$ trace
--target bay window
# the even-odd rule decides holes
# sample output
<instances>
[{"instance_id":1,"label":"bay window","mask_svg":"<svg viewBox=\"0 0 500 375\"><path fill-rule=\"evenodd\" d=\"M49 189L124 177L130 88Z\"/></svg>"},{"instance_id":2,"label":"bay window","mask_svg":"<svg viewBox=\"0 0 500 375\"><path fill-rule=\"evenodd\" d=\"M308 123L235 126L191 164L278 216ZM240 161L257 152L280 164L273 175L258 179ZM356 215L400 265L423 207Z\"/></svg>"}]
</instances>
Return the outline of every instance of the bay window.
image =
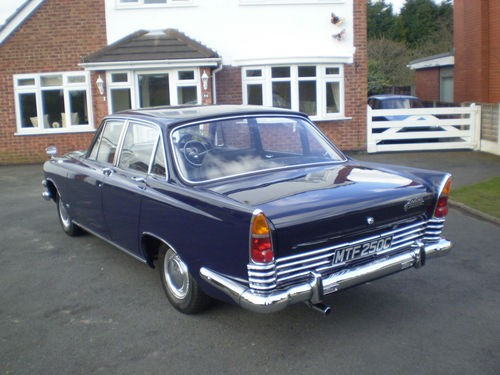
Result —
<instances>
[{"instance_id":1,"label":"bay window","mask_svg":"<svg viewBox=\"0 0 500 375\"><path fill-rule=\"evenodd\" d=\"M295 110L306 113L315 120L344 118L344 82L342 65L288 65L286 66L273 66L247 67L242 70L243 90L243 100L245 104L270 106Z\"/></svg>"},{"instance_id":2,"label":"bay window","mask_svg":"<svg viewBox=\"0 0 500 375\"><path fill-rule=\"evenodd\" d=\"M89 74L85 72L62 72L60 73L26 74L14 75L14 83L17 129L17 134L35 134L69 132L89 131L93 129L89 81Z\"/></svg>"}]
</instances>

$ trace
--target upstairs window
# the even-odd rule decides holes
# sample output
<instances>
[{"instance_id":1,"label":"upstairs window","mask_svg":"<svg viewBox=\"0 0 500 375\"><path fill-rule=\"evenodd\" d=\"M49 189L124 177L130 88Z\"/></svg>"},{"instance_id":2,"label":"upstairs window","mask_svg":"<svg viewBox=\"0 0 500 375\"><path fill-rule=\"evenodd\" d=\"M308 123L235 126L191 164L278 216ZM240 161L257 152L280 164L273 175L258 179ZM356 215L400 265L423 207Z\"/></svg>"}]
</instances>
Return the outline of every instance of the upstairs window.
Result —
<instances>
[{"instance_id":1,"label":"upstairs window","mask_svg":"<svg viewBox=\"0 0 500 375\"><path fill-rule=\"evenodd\" d=\"M117 7L122 8L150 7L165 6L180 6L189 5L193 4L194 0L117 0Z\"/></svg>"},{"instance_id":2,"label":"upstairs window","mask_svg":"<svg viewBox=\"0 0 500 375\"><path fill-rule=\"evenodd\" d=\"M14 85L18 134L30 134L72 132L93 130L92 121L89 75L85 72L64 72L62 73L30 74L14 75Z\"/></svg>"}]
</instances>

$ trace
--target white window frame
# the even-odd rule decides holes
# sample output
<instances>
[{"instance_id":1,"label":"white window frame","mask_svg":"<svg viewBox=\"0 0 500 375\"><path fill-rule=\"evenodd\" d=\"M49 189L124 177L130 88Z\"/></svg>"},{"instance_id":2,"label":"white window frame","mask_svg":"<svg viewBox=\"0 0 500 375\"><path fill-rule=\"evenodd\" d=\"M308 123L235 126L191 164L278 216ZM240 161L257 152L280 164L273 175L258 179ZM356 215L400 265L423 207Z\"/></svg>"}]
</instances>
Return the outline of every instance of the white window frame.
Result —
<instances>
[{"instance_id":1,"label":"white window frame","mask_svg":"<svg viewBox=\"0 0 500 375\"><path fill-rule=\"evenodd\" d=\"M71 71L69 72L59 72L39 73L19 74L13 75L16 121L17 130L16 135L30 135L49 134L70 133L91 132L95 130L94 124L90 76L90 72L80 71ZM42 93L48 90L63 90L63 96L65 112L65 127L53 128L44 128L44 120ZM70 97L70 91L85 91L86 95L88 124L71 124ZM22 127L20 94L35 94L38 122L36 127ZM62 76L62 85L44 86L41 83L42 77L49 77L52 76ZM70 77L85 77L85 82L69 83ZM19 80L30 79L34 80L34 85L19 85Z\"/></svg>"},{"instance_id":2,"label":"white window frame","mask_svg":"<svg viewBox=\"0 0 500 375\"><path fill-rule=\"evenodd\" d=\"M174 69L150 70L108 71L106 74L106 83L108 103L108 112L112 113L113 104L112 101L111 90L116 89L129 89L131 98L131 109L137 109L141 108L140 106L139 75L160 74L168 74L169 80L169 86L170 106L180 105L178 99L178 87L185 87L196 86L197 92L197 105L202 104L202 96L200 73L200 68L196 67L183 67ZM177 75L182 71L194 71L194 78L190 80L180 80ZM127 74L128 79L127 82L112 82L112 74Z\"/></svg>"},{"instance_id":3,"label":"white window frame","mask_svg":"<svg viewBox=\"0 0 500 375\"><path fill-rule=\"evenodd\" d=\"M160 8L169 7L178 7L191 6L195 5L195 0L168 0L164 3L160 3L146 4L144 0L136 0L132 2L123 2L120 0L115 0L115 7L118 9L126 9L149 8L155 8L162 7Z\"/></svg>"},{"instance_id":4,"label":"white window frame","mask_svg":"<svg viewBox=\"0 0 500 375\"><path fill-rule=\"evenodd\" d=\"M306 4L304 5L313 4L338 4L345 3L346 0L239 0L241 5L276 5L299 4Z\"/></svg>"},{"instance_id":5,"label":"white window frame","mask_svg":"<svg viewBox=\"0 0 500 375\"><path fill-rule=\"evenodd\" d=\"M316 85L316 115L309 118L316 121L326 120L338 120L345 119L345 101L344 94L345 90L344 73L344 68L343 64L289 64L285 65L249 66L242 68L242 85L243 103L248 105L248 96L247 85L258 84L262 84L263 94L263 106L273 106L272 89L272 83L279 81L291 81L291 110L300 111L299 102L299 81L313 81L314 77L298 77L298 68L307 66L316 67L316 75L315 79ZM327 113L326 98L327 100L326 85L328 82L335 82L339 84L339 112L333 113ZM277 67L290 67L290 78L272 78L272 68ZM248 77L246 72L250 70L261 70L263 74L259 77ZM333 68L338 69L338 74L326 74L328 68Z\"/></svg>"}]
</instances>

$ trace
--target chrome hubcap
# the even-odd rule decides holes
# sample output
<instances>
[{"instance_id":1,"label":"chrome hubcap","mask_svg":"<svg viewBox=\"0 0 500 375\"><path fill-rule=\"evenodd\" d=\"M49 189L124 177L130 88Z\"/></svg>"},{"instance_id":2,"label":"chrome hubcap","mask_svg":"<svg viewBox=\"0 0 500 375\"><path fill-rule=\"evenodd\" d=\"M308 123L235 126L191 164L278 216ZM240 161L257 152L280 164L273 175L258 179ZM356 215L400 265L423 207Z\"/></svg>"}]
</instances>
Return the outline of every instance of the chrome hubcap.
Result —
<instances>
[{"instance_id":1,"label":"chrome hubcap","mask_svg":"<svg viewBox=\"0 0 500 375\"><path fill-rule=\"evenodd\" d=\"M66 228L70 226L71 222L69 218L69 216L67 210L59 196L59 214L64 227Z\"/></svg>"},{"instance_id":2,"label":"chrome hubcap","mask_svg":"<svg viewBox=\"0 0 500 375\"><path fill-rule=\"evenodd\" d=\"M164 261L164 274L167 285L169 289L175 297L179 299L183 299L187 296L189 288L189 275L188 270L186 265L180 258L177 254L170 250L166 254Z\"/></svg>"}]
</instances>

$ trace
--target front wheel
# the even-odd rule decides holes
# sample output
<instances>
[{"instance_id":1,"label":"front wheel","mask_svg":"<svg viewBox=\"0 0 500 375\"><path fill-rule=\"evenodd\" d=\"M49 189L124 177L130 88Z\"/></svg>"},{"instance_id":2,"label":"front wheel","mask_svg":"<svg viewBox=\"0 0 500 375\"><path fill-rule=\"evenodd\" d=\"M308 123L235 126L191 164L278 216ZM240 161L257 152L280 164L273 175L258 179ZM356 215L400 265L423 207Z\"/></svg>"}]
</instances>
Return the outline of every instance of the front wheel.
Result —
<instances>
[{"instance_id":1,"label":"front wheel","mask_svg":"<svg viewBox=\"0 0 500 375\"><path fill-rule=\"evenodd\" d=\"M70 217L67 209L64 203L61 198L60 194L58 194L57 199L57 203L58 217L62 227L63 231L70 236L76 236L81 234L81 228L74 224Z\"/></svg>"},{"instance_id":2,"label":"front wheel","mask_svg":"<svg viewBox=\"0 0 500 375\"><path fill-rule=\"evenodd\" d=\"M163 286L167 297L171 304L178 310L187 314L193 314L205 310L210 302L210 298L200 289L197 283L189 272L187 266L177 253L163 244L159 250L159 269Z\"/></svg>"}]
</instances>

